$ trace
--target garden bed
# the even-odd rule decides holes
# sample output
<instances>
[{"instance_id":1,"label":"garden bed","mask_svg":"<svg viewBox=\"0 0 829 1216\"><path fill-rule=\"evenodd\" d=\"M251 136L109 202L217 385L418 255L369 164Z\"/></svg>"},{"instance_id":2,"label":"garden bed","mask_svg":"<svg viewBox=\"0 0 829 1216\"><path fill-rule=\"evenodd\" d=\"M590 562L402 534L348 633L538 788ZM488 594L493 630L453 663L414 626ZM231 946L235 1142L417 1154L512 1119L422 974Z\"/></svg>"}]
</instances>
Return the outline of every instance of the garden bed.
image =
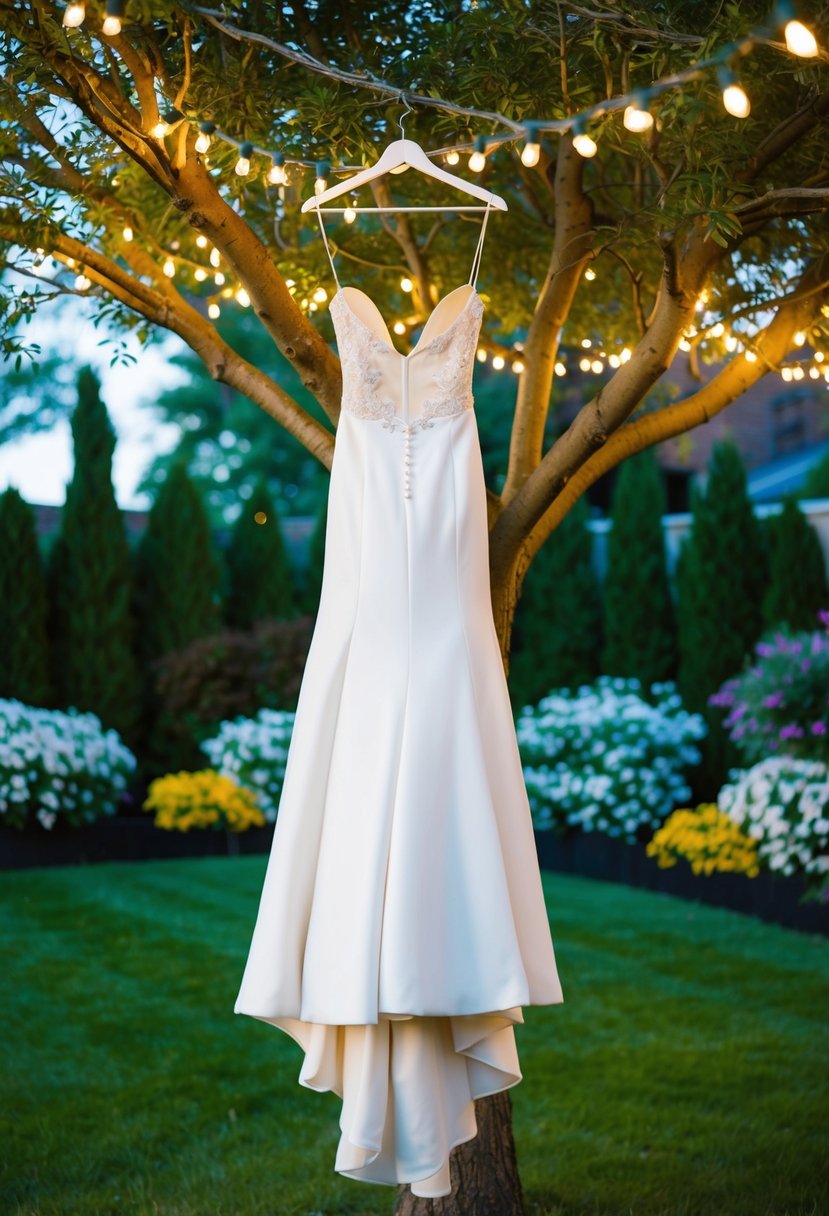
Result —
<instances>
[{"instance_id":1,"label":"garden bed","mask_svg":"<svg viewBox=\"0 0 829 1216\"><path fill-rule=\"evenodd\" d=\"M753 878L738 874L695 875L685 862L663 870L646 854L644 843L631 844L598 832L576 832L564 837L549 830L535 833L540 866L544 869L627 884L746 913L790 928L829 935L829 904L798 903L804 888L803 879L764 872ZM274 832L272 824L235 834L203 829L182 833L157 828L150 816L117 815L77 828L56 824L53 830L24 832L0 827L0 869L71 865L110 861L132 861L199 856L268 853Z\"/></svg>"}]
</instances>

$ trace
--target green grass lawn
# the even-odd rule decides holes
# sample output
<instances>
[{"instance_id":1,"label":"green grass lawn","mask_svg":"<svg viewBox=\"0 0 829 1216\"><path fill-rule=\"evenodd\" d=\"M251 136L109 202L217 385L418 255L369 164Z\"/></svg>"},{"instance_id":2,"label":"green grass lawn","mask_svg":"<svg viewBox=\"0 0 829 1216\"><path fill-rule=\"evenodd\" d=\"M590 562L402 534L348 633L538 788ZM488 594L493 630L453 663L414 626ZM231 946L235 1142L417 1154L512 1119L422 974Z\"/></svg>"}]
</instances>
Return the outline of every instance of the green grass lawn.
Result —
<instances>
[{"instance_id":1,"label":"green grass lawn","mask_svg":"<svg viewBox=\"0 0 829 1216\"><path fill-rule=\"evenodd\" d=\"M391 1212L395 1191L339 1178L333 1171L340 1101L299 1087L300 1049L276 1028L232 1013L254 921L266 860L259 856L101 865L3 874L2 1186L1 1215L298 1216ZM829 1212L826 1151L829 958L826 941L664 895L568 876L544 876L565 1002L556 1008L529 1009L518 1035L525 1080L512 1091L518 1152L529 1216L819 1216Z\"/></svg>"}]
</instances>

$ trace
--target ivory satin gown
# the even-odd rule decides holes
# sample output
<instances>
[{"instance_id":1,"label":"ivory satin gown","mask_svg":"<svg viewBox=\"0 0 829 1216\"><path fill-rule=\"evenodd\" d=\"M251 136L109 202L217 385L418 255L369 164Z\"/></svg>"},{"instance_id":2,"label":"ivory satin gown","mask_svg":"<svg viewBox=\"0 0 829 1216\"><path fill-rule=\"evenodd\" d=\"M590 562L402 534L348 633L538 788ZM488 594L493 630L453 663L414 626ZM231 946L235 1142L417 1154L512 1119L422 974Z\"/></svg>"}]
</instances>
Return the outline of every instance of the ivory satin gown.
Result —
<instances>
[{"instance_id":1,"label":"ivory satin gown","mask_svg":"<svg viewBox=\"0 0 829 1216\"><path fill-rule=\"evenodd\" d=\"M450 1148L476 1135L474 1099L511 1087L521 1079L513 1029L524 1005L563 1002L540 880L526 789L491 605L486 494L471 384L483 306L475 286L488 208L469 280L438 303L409 356L396 351L377 307L357 288L341 287L326 243L338 289L330 304L343 374L343 395L330 478L323 579L318 614L303 676L269 861L235 1012L270 1022L292 1036L305 1052L299 1083L343 1097L336 1170L375 1183L410 1183L415 1194L433 1198L450 1193Z\"/></svg>"}]
</instances>

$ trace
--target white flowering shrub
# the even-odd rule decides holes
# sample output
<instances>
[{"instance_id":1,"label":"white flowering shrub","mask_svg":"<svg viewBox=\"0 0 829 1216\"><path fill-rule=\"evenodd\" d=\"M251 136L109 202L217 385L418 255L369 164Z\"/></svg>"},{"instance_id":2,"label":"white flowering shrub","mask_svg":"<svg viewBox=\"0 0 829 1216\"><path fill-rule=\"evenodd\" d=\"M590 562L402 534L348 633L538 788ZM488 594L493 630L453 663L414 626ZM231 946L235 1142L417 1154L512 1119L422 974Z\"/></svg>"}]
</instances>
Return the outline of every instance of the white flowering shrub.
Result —
<instances>
[{"instance_id":1,"label":"white flowering shrub","mask_svg":"<svg viewBox=\"0 0 829 1216\"><path fill-rule=\"evenodd\" d=\"M59 820L76 826L116 812L118 802L136 765L136 759L114 730L104 730L100 721L94 714L70 710L66 712L32 707L12 699L0 699L0 823L21 829L36 821L48 830Z\"/></svg>"},{"instance_id":2,"label":"white flowering shrub","mask_svg":"<svg viewBox=\"0 0 829 1216\"><path fill-rule=\"evenodd\" d=\"M518 716L516 730L535 827L565 832L570 828L601 831L634 843L641 827L655 828L692 793L684 778L684 770L702 758L694 742L704 737L706 729L702 716L685 712L673 682L652 684L649 701L643 697L639 679L603 676L573 692L553 691L534 706L525 707Z\"/></svg>"},{"instance_id":3,"label":"white flowering shrub","mask_svg":"<svg viewBox=\"0 0 829 1216\"><path fill-rule=\"evenodd\" d=\"M275 822L284 776L288 752L295 716L295 712L263 709L252 718L241 717L222 723L216 736L201 743L201 747L216 770L254 793L267 822Z\"/></svg>"},{"instance_id":4,"label":"white flowering shrub","mask_svg":"<svg viewBox=\"0 0 829 1216\"><path fill-rule=\"evenodd\" d=\"M771 756L747 770L731 770L731 781L720 790L717 801L719 809L758 841L758 857L763 867L789 875L799 871L814 877L829 874L829 766L821 761L810 761L788 756Z\"/></svg>"}]
</instances>

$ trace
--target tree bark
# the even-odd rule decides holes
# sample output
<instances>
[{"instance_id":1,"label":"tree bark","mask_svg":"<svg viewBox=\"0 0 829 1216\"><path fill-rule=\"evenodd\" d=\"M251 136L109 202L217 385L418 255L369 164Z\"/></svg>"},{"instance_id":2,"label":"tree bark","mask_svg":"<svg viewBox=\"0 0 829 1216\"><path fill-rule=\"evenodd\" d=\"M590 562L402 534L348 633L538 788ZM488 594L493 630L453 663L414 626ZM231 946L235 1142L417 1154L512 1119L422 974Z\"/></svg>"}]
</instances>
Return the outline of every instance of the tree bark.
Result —
<instances>
[{"instance_id":1,"label":"tree bark","mask_svg":"<svg viewBox=\"0 0 829 1216\"><path fill-rule=\"evenodd\" d=\"M409 1186L400 1186L394 1216L523 1216L523 1201L511 1124L511 1104L508 1090L477 1101L475 1105L478 1133L476 1137L453 1150L450 1159L452 1195L438 1199L425 1199L413 1195Z\"/></svg>"}]
</instances>

